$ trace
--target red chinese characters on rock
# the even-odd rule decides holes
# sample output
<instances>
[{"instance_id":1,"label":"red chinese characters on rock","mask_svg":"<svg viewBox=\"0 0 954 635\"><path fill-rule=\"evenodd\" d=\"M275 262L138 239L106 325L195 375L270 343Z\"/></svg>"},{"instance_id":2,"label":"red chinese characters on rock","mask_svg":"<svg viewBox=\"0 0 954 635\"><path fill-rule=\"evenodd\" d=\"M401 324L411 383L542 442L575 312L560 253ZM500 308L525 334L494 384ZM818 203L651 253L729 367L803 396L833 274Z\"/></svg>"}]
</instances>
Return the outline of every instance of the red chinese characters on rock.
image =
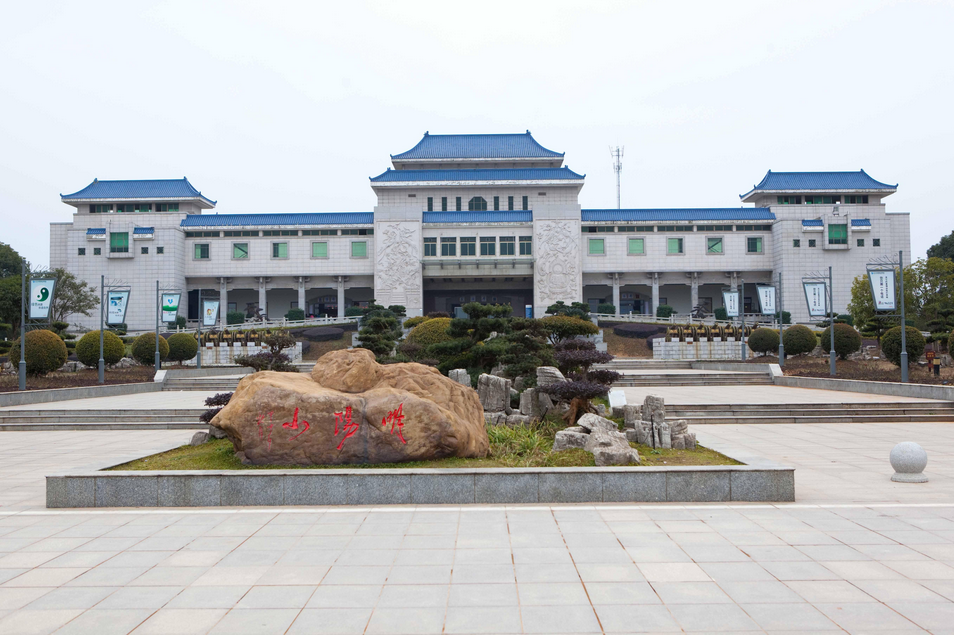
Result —
<instances>
[{"instance_id":1,"label":"red chinese characters on rock","mask_svg":"<svg viewBox=\"0 0 954 635\"><path fill-rule=\"evenodd\" d=\"M402 442L407 445L407 441L403 437L404 418L403 411L403 403L401 403L397 409L389 412L382 420L382 425L385 430L390 424L390 432L392 435L396 433Z\"/></svg>"},{"instance_id":2,"label":"red chinese characters on rock","mask_svg":"<svg viewBox=\"0 0 954 635\"><path fill-rule=\"evenodd\" d=\"M334 434L336 437L339 433L339 424L342 424L342 431L344 435L341 440L336 449L341 450L345 441L356 433L360 424L352 421L353 413L352 406L347 406L344 412L338 412L334 413L335 419L335 425Z\"/></svg>"},{"instance_id":3,"label":"red chinese characters on rock","mask_svg":"<svg viewBox=\"0 0 954 635\"><path fill-rule=\"evenodd\" d=\"M294 412L292 421L283 423L282 427L286 429L297 430L299 429L298 417L299 413L299 409L297 407ZM302 431L290 438L289 440L295 440L310 428L310 424L306 420L301 419Z\"/></svg>"},{"instance_id":4,"label":"red chinese characters on rock","mask_svg":"<svg viewBox=\"0 0 954 635\"><path fill-rule=\"evenodd\" d=\"M257 419L256 423L257 423L260 439L266 439L268 451L270 450L272 441L271 437L274 426L273 417L273 412L268 412L270 413L260 415ZM267 417L268 419L268 424L263 423Z\"/></svg>"},{"instance_id":5,"label":"red chinese characters on rock","mask_svg":"<svg viewBox=\"0 0 954 635\"><path fill-rule=\"evenodd\" d=\"M273 411L266 414L262 414L258 416L256 422L258 429L260 439L265 440L268 450L271 450L272 440L272 434L275 424L273 417ZM294 440L298 438L310 428L310 424L303 419L299 423L299 409L296 408L291 422L286 422L282 423L282 428L292 430L301 430L288 440Z\"/></svg>"}]
</instances>

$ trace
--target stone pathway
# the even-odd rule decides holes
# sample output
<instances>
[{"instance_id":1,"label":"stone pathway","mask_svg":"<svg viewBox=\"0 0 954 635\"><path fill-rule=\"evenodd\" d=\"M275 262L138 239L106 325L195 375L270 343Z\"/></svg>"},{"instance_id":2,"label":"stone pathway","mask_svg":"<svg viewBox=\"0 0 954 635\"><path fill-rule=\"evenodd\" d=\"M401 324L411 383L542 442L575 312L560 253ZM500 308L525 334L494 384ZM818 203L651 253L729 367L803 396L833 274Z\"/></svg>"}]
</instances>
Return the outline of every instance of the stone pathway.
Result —
<instances>
[{"instance_id":1,"label":"stone pathway","mask_svg":"<svg viewBox=\"0 0 954 635\"><path fill-rule=\"evenodd\" d=\"M126 410L154 410L203 408L205 399L216 393L201 391L163 391L159 392L79 399L53 402L28 404L2 407L0 410L105 410L109 409Z\"/></svg>"}]
</instances>

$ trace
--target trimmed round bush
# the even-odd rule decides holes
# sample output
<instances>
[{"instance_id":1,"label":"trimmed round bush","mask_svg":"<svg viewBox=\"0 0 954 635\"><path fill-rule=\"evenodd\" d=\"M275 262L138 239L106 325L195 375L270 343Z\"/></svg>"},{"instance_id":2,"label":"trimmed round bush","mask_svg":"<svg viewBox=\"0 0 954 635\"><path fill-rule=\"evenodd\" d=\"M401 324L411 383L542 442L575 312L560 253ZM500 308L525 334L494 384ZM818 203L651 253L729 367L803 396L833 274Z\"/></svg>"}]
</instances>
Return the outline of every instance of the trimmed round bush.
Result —
<instances>
[{"instance_id":1,"label":"trimmed round bush","mask_svg":"<svg viewBox=\"0 0 954 635\"><path fill-rule=\"evenodd\" d=\"M303 330L301 334L311 342L316 342L333 341L341 339L344 332L341 328L333 327L316 327Z\"/></svg>"},{"instance_id":2,"label":"trimmed round bush","mask_svg":"<svg viewBox=\"0 0 954 635\"><path fill-rule=\"evenodd\" d=\"M888 330L882 337L880 343L883 356L896 365L901 366L901 327L899 326ZM906 347L908 355L908 365L916 363L924 352L926 342L924 338L916 328L906 325Z\"/></svg>"},{"instance_id":3,"label":"trimmed round bush","mask_svg":"<svg viewBox=\"0 0 954 635\"><path fill-rule=\"evenodd\" d=\"M453 340L452 336L447 332L452 318L432 318L414 327L405 338L407 342L413 343L425 348L430 345Z\"/></svg>"},{"instance_id":4,"label":"trimmed round bush","mask_svg":"<svg viewBox=\"0 0 954 635\"><path fill-rule=\"evenodd\" d=\"M131 352L133 358L141 364L146 365L151 365L155 363L156 338L156 334L152 332L148 332L141 335L134 341ZM169 352L169 346L166 340L160 334L159 339L159 344L160 360L167 359Z\"/></svg>"},{"instance_id":5,"label":"trimmed round bush","mask_svg":"<svg viewBox=\"0 0 954 635\"><path fill-rule=\"evenodd\" d=\"M301 308L291 308L285 315L285 319L292 321L301 321L305 319L305 311Z\"/></svg>"},{"instance_id":6,"label":"trimmed round bush","mask_svg":"<svg viewBox=\"0 0 954 635\"><path fill-rule=\"evenodd\" d=\"M645 339L650 338L656 335L664 334L667 329L663 326L643 323L633 323L631 324L614 325L613 331L616 336L638 339Z\"/></svg>"},{"instance_id":7,"label":"trimmed round bush","mask_svg":"<svg viewBox=\"0 0 954 635\"><path fill-rule=\"evenodd\" d=\"M245 313L241 311L228 311L226 314L226 319L227 325L232 325L243 324L245 320Z\"/></svg>"},{"instance_id":8,"label":"trimmed round bush","mask_svg":"<svg viewBox=\"0 0 954 635\"><path fill-rule=\"evenodd\" d=\"M404 321L403 326L404 328L411 329L424 322L431 318L424 316L418 316L416 317L409 318Z\"/></svg>"},{"instance_id":9,"label":"trimmed round bush","mask_svg":"<svg viewBox=\"0 0 954 635\"><path fill-rule=\"evenodd\" d=\"M719 307L714 310L714 316L716 320L721 321L728 321L728 316L727 311L725 307Z\"/></svg>"},{"instance_id":10,"label":"trimmed round bush","mask_svg":"<svg viewBox=\"0 0 954 635\"><path fill-rule=\"evenodd\" d=\"M756 328L749 336L747 342L749 348L754 352L764 354L777 350L781 341L777 330L766 328Z\"/></svg>"},{"instance_id":11,"label":"trimmed round bush","mask_svg":"<svg viewBox=\"0 0 954 635\"><path fill-rule=\"evenodd\" d=\"M75 354L80 362L89 367L97 367L99 358L99 336L100 332L97 330L86 333L78 342L75 349ZM104 361L108 365L117 363L122 359L125 353L125 346L121 338L111 331L104 332L103 352Z\"/></svg>"},{"instance_id":12,"label":"trimmed round bush","mask_svg":"<svg viewBox=\"0 0 954 635\"><path fill-rule=\"evenodd\" d=\"M835 351L839 358L846 359L850 354L861 350L862 340L860 333L852 326L846 323L841 323L835 322L834 329ZM831 353L831 332L829 327L822 332L820 344L825 353Z\"/></svg>"},{"instance_id":13,"label":"trimmed round bush","mask_svg":"<svg viewBox=\"0 0 954 635\"><path fill-rule=\"evenodd\" d=\"M796 325L785 329L782 338L784 345L786 357L811 352L816 346L818 342L815 334L809 327L802 325Z\"/></svg>"},{"instance_id":14,"label":"trimmed round bush","mask_svg":"<svg viewBox=\"0 0 954 635\"><path fill-rule=\"evenodd\" d=\"M616 314L616 308L614 304L610 303L599 303L596 312L602 314Z\"/></svg>"},{"instance_id":15,"label":"trimmed round bush","mask_svg":"<svg viewBox=\"0 0 954 635\"><path fill-rule=\"evenodd\" d=\"M196 357L198 349L198 343L195 337L190 333L177 333L170 336L167 341L168 345L168 360L181 363L181 362L190 360Z\"/></svg>"},{"instance_id":16,"label":"trimmed round bush","mask_svg":"<svg viewBox=\"0 0 954 635\"><path fill-rule=\"evenodd\" d=\"M668 305L658 305L656 313L656 317L661 318L668 318L675 314L676 312L672 306Z\"/></svg>"},{"instance_id":17,"label":"trimmed round bush","mask_svg":"<svg viewBox=\"0 0 954 635\"><path fill-rule=\"evenodd\" d=\"M31 376L42 376L61 368L67 359L67 350L64 342L54 331L44 330L33 330L26 333L25 357L27 374ZM19 364L20 356L20 339L18 338L10 349L9 358L15 367Z\"/></svg>"}]
</instances>

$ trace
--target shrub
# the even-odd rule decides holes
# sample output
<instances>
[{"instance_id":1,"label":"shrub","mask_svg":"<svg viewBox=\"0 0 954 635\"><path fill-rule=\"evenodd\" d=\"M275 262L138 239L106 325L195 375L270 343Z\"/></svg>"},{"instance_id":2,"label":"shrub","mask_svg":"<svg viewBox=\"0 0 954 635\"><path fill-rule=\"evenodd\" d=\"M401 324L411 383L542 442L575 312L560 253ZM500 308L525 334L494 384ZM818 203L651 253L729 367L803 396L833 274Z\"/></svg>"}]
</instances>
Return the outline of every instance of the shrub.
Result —
<instances>
[{"instance_id":1,"label":"shrub","mask_svg":"<svg viewBox=\"0 0 954 635\"><path fill-rule=\"evenodd\" d=\"M664 334L666 330L665 326L652 324L636 323L629 324L617 325L613 327L613 332L618 336L639 339L646 339L660 334Z\"/></svg>"},{"instance_id":2,"label":"shrub","mask_svg":"<svg viewBox=\"0 0 954 635\"><path fill-rule=\"evenodd\" d=\"M301 308L291 308L284 316L286 320L293 321L303 321L305 318L305 311Z\"/></svg>"},{"instance_id":3,"label":"shrub","mask_svg":"<svg viewBox=\"0 0 954 635\"><path fill-rule=\"evenodd\" d=\"M403 305L390 305L386 308L391 311L398 316L402 316L406 315L406 307Z\"/></svg>"},{"instance_id":4,"label":"shrub","mask_svg":"<svg viewBox=\"0 0 954 635\"><path fill-rule=\"evenodd\" d=\"M787 311L782 311L780 316L777 312L775 315L775 319L781 322L781 324L786 325L791 324L791 313Z\"/></svg>"},{"instance_id":5,"label":"shrub","mask_svg":"<svg viewBox=\"0 0 954 635\"><path fill-rule=\"evenodd\" d=\"M190 333L177 333L170 336L167 341L169 350L168 355L168 360L180 363L195 358L198 350L198 343L194 336Z\"/></svg>"},{"instance_id":6,"label":"shrub","mask_svg":"<svg viewBox=\"0 0 954 635\"><path fill-rule=\"evenodd\" d=\"M31 376L43 376L62 367L67 358L67 350L64 342L54 331L44 330L34 330L26 333L25 357L27 374ZM15 367L19 362L20 356L20 339L17 338L10 349L9 358Z\"/></svg>"},{"instance_id":7,"label":"shrub","mask_svg":"<svg viewBox=\"0 0 954 635\"><path fill-rule=\"evenodd\" d=\"M901 327L899 326L888 330L881 338L881 349L884 357L896 365L900 366L901 362ZM906 347L908 355L908 364L916 363L924 352L925 344L924 338L916 328L910 326L906 326Z\"/></svg>"},{"instance_id":8,"label":"shrub","mask_svg":"<svg viewBox=\"0 0 954 635\"><path fill-rule=\"evenodd\" d=\"M582 335L594 335L599 332L599 328L592 321L569 315L557 314L541 318L539 322L551 342L555 344Z\"/></svg>"},{"instance_id":9,"label":"shrub","mask_svg":"<svg viewBox=\"0 0 954 635\"><path fill-rule=\"evenodd\" d=\"M431 312L426 315L427 319L438 318L450 318L451 316L449 313L441 311L437 311L435 312Z\"/></svg>"},{"instance_id":10,"label":"shrub","mask_svg":"<svg viewBox=\"0 0 954 635\"><path fill-rule=\"evenodd\" d=\"M714 310L714 315L716 320L721 321L728 321L727 309L724 307L719 307Z\"/></svg>"},{"instance_id":11,"label":"shrub","mask_svg":"<svg viewBox=\"0 0 954 635\"><path fill-rule=\"evenodd\" d=\"M764 354L778 350L780 339L778 332L772 329L766 328L756 328L750 335L748 339L748 347L754 352Z\"/></svg>"},{"instance_id":12,"label":"shrub","mask_svg":"<svg viewBox=\"0 0 954 635\"><path fill-rule=\"evenodd\" d=\"M658 305L656 313L656 317L663 318L668 318L677 312L669 305Z\"/></svg>"},{"instance_id":13,"label":"shrub","mask_svg":"<svg viewBox=\"0 0 954 635\"><path fill-rule=\"evenodd\" d=\"M445 318L433 318L419 324L412 329L405 338L407 342L415 344L425 348L433 344L445 342L452 340L454 338L447 332L451 322L451 318L447 317Z\"/></svg>"},{"instance_id":14,"label":"shrub","mask_svg":"<svg viewBox=\"0 0 954 635\"><path fill-rule=\"evenodd\" d=\"M113 325L107 325L106 328L112 331L121 336L126 334L128 330L128 327L126 323L120 323Z\"/></svg>"},{"instance_id":15,"label":"shrub","mask_svg":"<svg viewBox=\"0 0 954 635\"><path fill-rule=\"evenodd\" d=\"M849 314L840 314L835 317L835 324L843 323L853 327L854 321L853 317ZM837 341L836 343L836 354L837 352ZM836 331L836 341L837 339L837 329Z\"/></svg>"},{"instance_id":16,"label":"shrub","mask_svg":"<svg viewBox=\"0 0 954 635\"><path fill-rule=\"evenodd\" d=\"M226 319L227 325L243 324L245 320L245 313L241 311L228 311L226 315Z\"/></svg>"},{"instance_id":17,"label":"shrub","mask_svg":"<svg viewBox=\"0 0 954 635\"><path fill-rule=\"evenodd\" d=\"M425 316L419 316L406 319L403 324L403 327L407 329L411 329L420 324L426 321L431 318Z\"/></svg>"},{"instance_id":18,"label":"shrub","mask_svg":"<svg viewBox=\"0 0 954 635\"><path fill-rule=\"evenodd\" d=\"M597 309L597 313L604 314L616 314L616 308L614 304L610 303L599 303Z\"/></svg>"},{"instance_id":19,"label":"shrub","mask_svg":"<svg viewBox=\"0 0 954 635\"><path fill-rule=\"evenodd\" d=\"M839 358L843 359L847 359L848 355L861 349L862 342L860 333L852 326L846 323L835 322L834 329L835 351ZM827 353L831 353L831 332L829 327L824 330L820 337L820 343L823 350Z\"/></svg>"},{"instance_id":20,"label":"shrub","mask_svg":"<svg viewBox=\"0 0 954 635\"><path fill-rule=\"evenodd\" d=\"M782 338L786 356L792 356L811 352L817 346L817 339L814 332L806 326L802 325L795 325L784 330Z\"/></svg>"},{"instance_id":21,"label":"shrub","mask_svg":"<svg viewBox=\"0 0 954 635\"><path fill-rule=\"evenodd\" d=\"M186 326L186 319L184 316L178 315L176 318L174 325L179 328L185 328Z\"/></svg>"},{"instance_id":22,"label":"shrub","mask_svg":"<svg viewBox=\"0 0 954 635\"><path fill-rule=\"evenodd\" d=\"M53 330L56 334L61 335L69 328L69 323L62 321L53 321L51 325Z\"/></svg>"},{"instance_id":23,"label":"shrub","mask_svg":"<svg viewBox=\"0 0 954 635\"><path fill-rule=\"evenodd\" d=\"M344 332L341 328L333 327L317 327L306 329L301 333L308 341L313 342L335 341L341 339Z\"/></svg>"},{"instance_id":24,"label":"shrub","mask_svg":"<svg viewBox=\"0 0 954 635\"><path fill-rule=\"evenodd\" d=\"M547 307L545 313L549 315L565 315L573 317L577 317L583 319L588 319L589 315L589 304L580 302L574 302L567 306L563 301L559 301L554 304Z\"/></svg>"},{"instance_id":25,"label":"shrub","mask_svg":"<svg viewBox=\"0 0 954 635\"><path fill-rule=\"evenodd\" d=\"M99 344L100 332L96 330L84 334L77 344L75 350L75 354L80 362L89 367L97 367L99 358ZM125 346L121 338L111 331L105 331L103 339L103 356L105 364L111 365L120 361L125 354Z\"/></svg>"},{"instance_id":26,"label":"shrub","mask_svg":"<svg viewBox=\"0 0 954 635\"><path fill-rule=\"evenodd\" d=\"M133 342L131 353L133 358L141 364L148 366L155 363L156 338L156 334L152 332L148 332L141 335ZM169 346L166 340L160 334L159 339L159 346L160 360L167 358L169 353Z\"/></svg>"},{"instance_id":27,"label":"shrub","mask_svg":"<svg viewBox=\"0 0 954 635\"><path fill-rule=\"evenodd\" d=\"M297 368L286 354L282 353L274 353L270 351L266 351L251 355L236 356L234 360L238 365L251 368L257 372L265 370L269 370L283 372L298 372Z\"/></svg>"},{"instance_id":28,"label":"shrub","mask_svg":"<svg viewBox=\"0 0 954 635\"><path fill-rule=\"evenodd\" d=\"M363 315L364 311L361 307L345 307L345 317L350 317L359 316Z\"/></svg>"}]
</instances>

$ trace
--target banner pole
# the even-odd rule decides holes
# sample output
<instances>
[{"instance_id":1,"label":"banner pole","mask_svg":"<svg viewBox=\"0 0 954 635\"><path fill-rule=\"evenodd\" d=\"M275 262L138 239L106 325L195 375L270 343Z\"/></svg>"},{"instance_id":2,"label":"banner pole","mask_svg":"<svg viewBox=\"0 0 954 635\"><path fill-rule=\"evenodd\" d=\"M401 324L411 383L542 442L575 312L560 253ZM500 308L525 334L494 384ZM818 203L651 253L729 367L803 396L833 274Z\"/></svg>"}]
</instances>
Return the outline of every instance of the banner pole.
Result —
<instances>
[{"instance_id":1,"label":"banner pole","mask_svg":"<svg viewBox=\"0 0 954 635\"><path fill-rule=\"evenodd\" d=\"M900 297L901 313L901 353L900 357L901 365L901 383L908 383L908 355L906 345L906 333L905 304L903 270L903 250L899 250Z\"/></svg>"},{"instance_id":2,"label":"banner pole","mask_svg":"<svg viewBox=\"0 0 954 635\"><path fill-rule=\"evenodd\" d=\"M101 274L101 290L100 333L98 369L98 384L104 384L105 380L104 373L104 334L105 308L105 276Z\"/></svg>"},{"instance_id":3,"label":"banner pole","mask_svg":"<svg viewBox=\"0 0 954 635\"><path fill-rule=\"evenodd\" d=\"M740 353L742 362L745 362L746 356L746 342L744 330L745 326L744 297L744 279L740 278L739 297L739 311L741 319L741 327L740 336L741 344Z\"/></svg>"},{"instance_id":4,"label":"banner pole","mask_svg":"<svg viewBox=\"0 0 954 635\"><path fill-rule=\"evenodd\" d=\"M18 366L18 389L22 391L26 389L26 365L25 358L26 336L26 305L27 301L26 294L26 263L25 258L21 258L21 321L20 354L20 358Z\"/></svg>"},{"instance_id":5,"label":"banner pole","mask_svg":"<svg viewBox=\"0 0 954 635\"><path fill-rule=\"evenodd\" d=\"M785 359L784 350L783 338L784 326L784 317L782 299L782 275L780 271L778 275L778 290L779 312L779 337L780 339L778 355L779 366L784 367L784 357Z\"/></svg>"},{"instance_id":6,"label":"banner pole","mask_svg":"<svg viewBox=\"0 0 954 635\"><path fill-rule=\"evenodd\" d=\"M833 273L832 266L829 266L829 311L830 323L829 327L830 333L830 376L836 376L836 362L835 339L834 335L835 331L835 315L833 299Z\"/></svg>"},{"instance_id":7,"label":"banner pole","mask_svg":"<svg viewBox=\"0 0 954 635\"><path fill-rule=\"evenodd\" d=\"M196 358L197 362L196 368L201 370L202 354L202 330L201 330L203 319L202 292L201 285L198 291L198 324L197 339L198 343L197 356Z\"/></svg>"},{"instance_id":8,"label":"banner pole","mask_svg":"<svg viewBox=\"0 0 954 635\"><path fill-rule=\"evenodd\" d=\"M156 316L155 339L155 369L158 373L160 369L160 358L159 335L159 326L160 320L161 302L159 284L158 279L156 282Z\"/></svg>"}]
</instances>

